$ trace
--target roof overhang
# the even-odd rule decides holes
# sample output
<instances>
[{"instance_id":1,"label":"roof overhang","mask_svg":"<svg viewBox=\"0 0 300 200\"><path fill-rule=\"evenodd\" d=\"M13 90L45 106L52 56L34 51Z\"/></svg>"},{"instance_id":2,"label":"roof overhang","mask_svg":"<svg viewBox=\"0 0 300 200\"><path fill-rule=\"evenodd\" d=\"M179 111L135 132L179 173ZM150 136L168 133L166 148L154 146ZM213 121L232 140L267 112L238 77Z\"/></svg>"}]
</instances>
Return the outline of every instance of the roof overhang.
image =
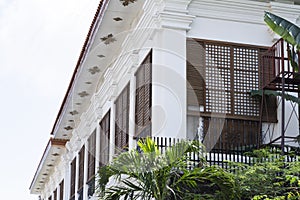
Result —
<instances>
[{"instance_id":1,"label":"roof overhang","mask_svg":"<svg viewBox=\"0 0 300 200\"><path fill-rule=\"evenodd\" d=\"M56 164L60 161L61 157L65 150L65 145L67 141L67 140L58 139L50 138L39 164L29 189L31 194L40 194L48 180L49 176L53 171Z\"/></svg>"},{"instance_id":2,"label":"roof overhang","mask_svg":"<svg viewBox=\"0 0 300 200\"><path fill-rule=\"evenodd\" d=\"M66 94L58 114L51 133L56 138L70 139L72 136L72 131L77 128L80 123L82 114L87 110L90 105L91 99L96 92L101 86L107 68L112 65L122 49L122 45L125 39L133 28L134 28L142 11L142 7L145 1L142 0L133 2L126 6L124 6L122 1L118 0L114 1L106 0L102 0L100 3L98 8L81 53Z\"/></svg>"}]
</instances>

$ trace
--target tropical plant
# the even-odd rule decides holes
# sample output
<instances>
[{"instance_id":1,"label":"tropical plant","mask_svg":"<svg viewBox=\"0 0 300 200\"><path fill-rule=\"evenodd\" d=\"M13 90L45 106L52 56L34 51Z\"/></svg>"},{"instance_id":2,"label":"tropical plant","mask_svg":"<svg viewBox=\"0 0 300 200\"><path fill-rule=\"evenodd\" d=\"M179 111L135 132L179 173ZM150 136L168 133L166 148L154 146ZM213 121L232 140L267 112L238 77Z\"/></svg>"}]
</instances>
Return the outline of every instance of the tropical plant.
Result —
<instances>
[{"instance_id":1,"label":"tropical plant","mask_svg":"<svg viewBox=\"0 0 300 200\"><path fill-rule=\"evenodd\" d=\"M236 183L239 187L240 199L247 200L253 199L254 200L271 200L271 199L275 200L286 199L291 200L295 199L300 199L300 162L297 160L293 162L285 162L285 158L276 151L268 149L259 149L261 150L256 150L249 154L252 158L256 158L256 163L250 166L250 165L239 163L232 163L231 168L227 169L234 174Z\"/></svg>"},{"instance_id":2,"label":"tropical plant","mask_svg":"<svg viewBox=\"0 0 300 200\"><path fill-rule=\"evenodd\" d=\"M281 37L287 42L291 44L293 46L298 50L300 50L300 28L296 25L290 22L289 21L278 16L269 12L265 11L264 20L269 27L277 34Z\"/></svg>"},{"instance_id":3,"label":"tropical plant","mask_svg":"<svg viewBox=\"0 0 300 200\"><path fill-rule=\"evenodd\" d=\"M164 153L160 152L155 144L150 138L138 142L139 149L134 149L119 155L108 165L99 169L99 194L101 198L110 200L115 199L140 199L147 200L154 199L158 200L185 199L234 199L237 194L235 191L236 187L234 183L233 175L217 167L205 167L204 159L201 156L204 149L198 142L192 141L192 142L183 140L166 149ZM200 162L192 162L193 169L189 169L191 162L188 155L192 153L198 153Z\"/></svg>"}]
</instances>

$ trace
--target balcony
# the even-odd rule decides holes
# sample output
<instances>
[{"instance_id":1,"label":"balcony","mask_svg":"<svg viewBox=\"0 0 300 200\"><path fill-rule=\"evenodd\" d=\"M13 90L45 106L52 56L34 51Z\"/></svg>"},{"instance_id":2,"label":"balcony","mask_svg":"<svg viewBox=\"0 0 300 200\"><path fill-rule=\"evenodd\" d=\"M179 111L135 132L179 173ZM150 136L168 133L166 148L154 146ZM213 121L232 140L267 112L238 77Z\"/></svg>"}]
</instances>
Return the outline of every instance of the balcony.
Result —
<instances>
[{"instance_id":1,"label":"balcony","mask_svg":"<svg viewBox=\"0 0 300 200\"><path fill-rule=\"evenodd\" d=\"M260 85L260 89L264 89L280 91L284 89L289 92L299 92L300 76L299 70L292 67L290 63L291 53L292 46L284 41L283 39L280 39L266 52L262 55L262 67L260 70L261 80ZM296 62L300 63L300 52L297 52L297 58Z\"/></svg>"}]
</instances>

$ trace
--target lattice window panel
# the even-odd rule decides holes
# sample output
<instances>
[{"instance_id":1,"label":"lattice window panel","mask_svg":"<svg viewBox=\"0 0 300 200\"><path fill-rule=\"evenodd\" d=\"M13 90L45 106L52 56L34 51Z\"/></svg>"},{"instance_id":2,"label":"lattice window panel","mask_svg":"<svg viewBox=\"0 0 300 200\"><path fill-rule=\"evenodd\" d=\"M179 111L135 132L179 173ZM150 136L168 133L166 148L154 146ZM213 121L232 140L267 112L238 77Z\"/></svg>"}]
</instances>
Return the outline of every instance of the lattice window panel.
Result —
<instances>
[{"instance_id":1,"label":"lattice window panel","mask_svg":"<svg viewBox=\"0 0 300 200\"><path fill-rule=\"evenodd\" d=\"M206 57L205 55L206 62L206 112L230 113L231 111L230 104L231 106L230 85L230 47L211 44L206 44Z\"/></svg>"},{"instance_id":2,"label":"lattice window panel","mask_svg":"<svg viewBox=\"0 0 300 200\"><path fill-rule=\"evenodd\" d=\"M205 76L206 90L206 102L205 111L207 112L224 113L234 115L239 115L251 117L259 117L259 101L250 97L250 91L258 89L259 85L259 48L232 45L230 44L220 44L205 42L201 45L203 45L205 49L205 56L206 72Z\"/></svg>"},{"instance_id":3,"label":"lattice window panel","mask_svg":"<svg viewBox=\"0 0 300 200\"><path fill-rule=\"evenodd\" d=\"M259 116L259 103L256 98L251 98L249 92L252 90L257 90L259 87L259 73L258 68L259 64L258 49L245 48L233 47L233 57L234 79L234 97L233 101L234 109L234 113L232 114L239 115L250 116L255 117Z\"/></svg>"}]
</instances>

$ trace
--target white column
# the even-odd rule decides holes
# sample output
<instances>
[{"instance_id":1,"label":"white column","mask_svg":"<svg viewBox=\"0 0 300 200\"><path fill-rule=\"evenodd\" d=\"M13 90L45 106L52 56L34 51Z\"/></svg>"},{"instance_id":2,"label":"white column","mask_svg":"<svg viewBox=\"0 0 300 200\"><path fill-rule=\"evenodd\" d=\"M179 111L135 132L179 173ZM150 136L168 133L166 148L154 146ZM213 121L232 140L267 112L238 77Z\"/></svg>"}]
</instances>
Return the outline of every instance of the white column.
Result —
<instances>
[{"instance_id":1,"label":"white column","mask_svg":"<svg viewBox=\"0 0 300 200\"><path fill-rule=\"evenodd\" d=\"M194 17L187 14L187 7L191 0L165 0L166 4L164 10L159 13L159 20L160 28L154 36L154 40L155 46L153 50L152 69L152 136L167 137L186 138L186 86L186 33L189 29Z\"/></svg>"},{"instance_id":2,"label":"white column","mask_svg":"<svg viewBox=\"0 0 300 200\"><path fill-rule=\"evenodd\" d=\"M186 138L186 61L185 57L186 53L186 40L185 31L178 31L167 29L161 29L156 36L157 47L153 51L152 80L152 136Z\"/></svg>"},{"instance_id":3,"label":"white column","mask_svg":"<svg viewBox=\"0 0 300 200\"><path fill-rule=\"evenodd\" d=\"M115 107L114 100L112 100L111 103L110 120L110 139L109 143L110 141L109 150L109 162L112 161L114 153L115 147Z\"/></svg>"},{"instance_id":4,"label":"white column","mask_svg":"<svg viewBox=\"0 0 300 200\"><path fill-rule=\"evenodd\" d=\"M131 76L130 83L130 94L129 117L129 149L137 148L136 147L136 141L133 139L135 135L135 104L136 86L136 78L133 71Z\"/></svg>"}]
</instances>

